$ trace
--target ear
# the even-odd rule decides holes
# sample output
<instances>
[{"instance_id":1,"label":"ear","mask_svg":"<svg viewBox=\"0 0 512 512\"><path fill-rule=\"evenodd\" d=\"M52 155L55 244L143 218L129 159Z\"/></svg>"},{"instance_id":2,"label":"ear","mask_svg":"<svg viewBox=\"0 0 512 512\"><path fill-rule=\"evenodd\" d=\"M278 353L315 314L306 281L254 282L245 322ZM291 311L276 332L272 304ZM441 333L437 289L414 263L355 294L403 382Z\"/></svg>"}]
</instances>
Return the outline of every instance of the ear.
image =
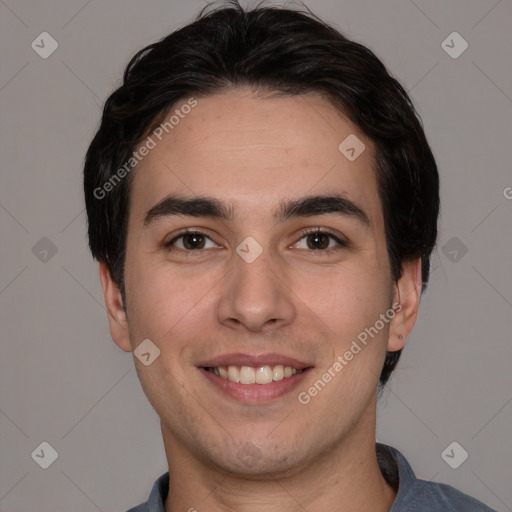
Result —
<instances>
[{"instance_id":1,"label":"ear","mask_svg":"<svg viewBox=\"0 0 512 512\"><path fill-rule=\"evenodd\" d=\"M99 265L99 271L101 283L109 321L111 337L118 347L127 352L131 352L132 348L130 342L128 325L126 313L124 309L121 294L118 286L113 279L106 263L101 262Z\"/></svg>"},{"instance_id":2,"label":"ear","mask_svg":"<svg viewBox=\"0 0 512 512\"><path fill-rule=\"evenodd\" d=\"M390 352L401 350L405 345L406 339L415 325L418 313L422 288L421 257L413 260L407 261L403 264L403 271L402 275L396 284L394 293L393 304L395 311L395 316L391 319L390 324L388 346L387 350Z\"/></svg>"}]
</instances>

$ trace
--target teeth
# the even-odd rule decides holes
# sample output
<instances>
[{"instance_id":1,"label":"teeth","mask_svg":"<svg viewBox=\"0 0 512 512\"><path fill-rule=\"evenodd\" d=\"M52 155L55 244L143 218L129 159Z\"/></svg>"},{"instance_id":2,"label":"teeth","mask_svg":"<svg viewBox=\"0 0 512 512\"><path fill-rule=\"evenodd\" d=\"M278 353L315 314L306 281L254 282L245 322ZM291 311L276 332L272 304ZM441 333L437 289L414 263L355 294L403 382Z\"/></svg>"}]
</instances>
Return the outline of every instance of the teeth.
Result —
<instances>
[{"instance_id":1,"label":"teeth","mask_svg":"<svg viewBox=\"0 0 512 512\"><path fill-rule=\"evenodd\" d=\"M256 372L254 368L246 366L242 366L240 370L240 383L245 384L254 384L256 381Z\"/></svg>"},{"instance_id":2,"label":"teeth","mask_svg":"<svg viewBox=\"0 0 512 512\"><path fill-rule=\"evenodd\" d=\"M273 372L273 381L279 381L283 379L284 377L284 369L282 365L278 365L274 367Z\"/></svg>"},{"instance_id":3,"label":"teeth","mask_svg":"<svg viewBox=\"0 0 512 512\"><path fill-rule=\"evenodd\" d=\"M229 366L228 369L227 376L228 380L232 381L237 383L240 382L240 371L238 367L233 366Z\"/></svg>"},{"instance_id":4,"label":"teeth","mask_svg":"<svg viewBox=\"0 0 512 512\"><path fill-rule=\"evenodd\" d=\"M279 381L292 376L303 371L289 366L277 365L273 367L267 365L255 368L247 366L224 366L212 368L208 368L208 371L224 379L243 384L268 384L274 381Z\"/></svg>"},{"instance_id":5,"label":"teeth","mask_svg":"<svg viewBox=\"0 0 512 512\"><path fill-rule=\"evenodd\" d=\"M259 384L267 384L271 382L272 382L272 370L270 366L262 366L257 369L256 374L256 383Z\"/></svg>"}]
</instances>

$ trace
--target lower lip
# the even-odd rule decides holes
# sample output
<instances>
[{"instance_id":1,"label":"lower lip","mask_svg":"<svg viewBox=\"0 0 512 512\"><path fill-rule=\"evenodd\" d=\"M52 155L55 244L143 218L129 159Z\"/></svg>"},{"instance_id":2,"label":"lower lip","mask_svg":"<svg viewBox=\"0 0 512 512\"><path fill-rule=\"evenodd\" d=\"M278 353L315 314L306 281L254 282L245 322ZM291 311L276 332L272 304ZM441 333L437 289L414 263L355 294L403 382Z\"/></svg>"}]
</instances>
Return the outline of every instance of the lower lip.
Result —
<instances>
[{"instance_id":1,"label":"lower lip","mask_svg":"<svg viewBox=\"0 0 512 512\"><path fill-rule=\"evenodd\" d=\"M267 384L242 384L230 381L214 374L203 368L199 368L208 380L221 391L227 395L239 401L253 403L257 403L268 402L281 397L298 387L308 373L311 368L307 368L300 373L285 378L279 381L273 381Z\"/></svg>"}]
</instances>

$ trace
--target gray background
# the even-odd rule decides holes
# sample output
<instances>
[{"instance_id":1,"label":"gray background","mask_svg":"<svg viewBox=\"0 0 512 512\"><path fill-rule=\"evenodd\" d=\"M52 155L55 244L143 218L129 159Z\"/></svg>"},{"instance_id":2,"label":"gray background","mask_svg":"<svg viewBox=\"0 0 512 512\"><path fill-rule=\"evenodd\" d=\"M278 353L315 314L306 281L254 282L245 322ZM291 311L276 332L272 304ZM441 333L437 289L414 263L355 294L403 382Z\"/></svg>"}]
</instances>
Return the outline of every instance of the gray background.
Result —
<instances>
[{"instance_id":1,"label":"gray background","mask_svg":"<svg viewBox=\"0 0 512 512\"><path fill-rule=\"evenodd\" d=\"M44 1L0 0L1 77L0 81L2 176L0 199L1 250L0 303L2 326L0 365L0 508L1 512L122 511L146 499L154 479L167 469L157 416L147 402L136 377L132 356L119 350L110 339L97 271L87 248L81 172L84 154L99 122L102 103L120 82L122 71L134 52L192 19L205 2L98 0ZM512 510L511 461L512 374L511 370L512 248L511 238L512 202L512 175L510 162L512 107L512 3L505 0L391 0L387 1L325 0L308 3L316 13L374 51L410 93L418 109L440 169L442 184L442 211L439 240L430 286L423 298L419 323L411 336L398 369L380 403L377 438L402 450L420 478L448 483L480 499L501 512ZM455 470L440 457L444 449L455 440L469 453L469 458ZM30 46L43 31L48 31L60 46L51 56L43 60ZM45 440L60 454L48 469L41 469L30 454ZM455 30L470 44L467 50L454 60L440 44Z\"/></svg>"}]
</instances>

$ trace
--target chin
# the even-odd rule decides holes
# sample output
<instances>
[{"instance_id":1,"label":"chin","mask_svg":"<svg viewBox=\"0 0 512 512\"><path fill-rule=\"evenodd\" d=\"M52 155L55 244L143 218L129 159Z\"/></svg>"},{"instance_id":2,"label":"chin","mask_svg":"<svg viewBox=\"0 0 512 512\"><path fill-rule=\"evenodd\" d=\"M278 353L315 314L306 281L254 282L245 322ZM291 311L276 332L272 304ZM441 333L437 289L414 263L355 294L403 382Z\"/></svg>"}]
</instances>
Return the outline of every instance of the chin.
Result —
<instances>
[{"instance_id":1,"label":"chin","mask_svg":"<svg viewBox=\"0 0 512 512\"><path fill-rule=\"evenodd\" d=\"M235 443L230 439L228 450L209 454L208 458L215 467L228 473L232 473L252 480L266 480L281 477L291 476L306 466L308 456L297 451L297 448L291 445L287 447L280 443L269 443L268 440L264 443L253 442L249 440Z\"/></svg>"}]
</instances>

